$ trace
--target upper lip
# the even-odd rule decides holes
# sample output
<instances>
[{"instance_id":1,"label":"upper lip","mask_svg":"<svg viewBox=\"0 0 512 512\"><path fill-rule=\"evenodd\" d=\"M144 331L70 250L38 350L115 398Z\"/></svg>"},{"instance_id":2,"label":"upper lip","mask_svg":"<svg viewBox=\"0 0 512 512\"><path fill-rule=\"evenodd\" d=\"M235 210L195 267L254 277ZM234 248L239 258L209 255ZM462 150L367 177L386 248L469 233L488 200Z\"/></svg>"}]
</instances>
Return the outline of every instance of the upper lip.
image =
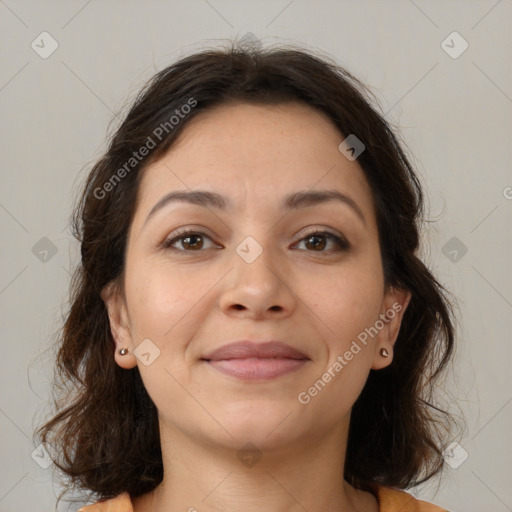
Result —
<instances>
[{"instance_id":1,"label":"upper lip","mask_svg":"<svg viewBox=\"0 0 512 512\"><path fill-rule=\"evenodd\" d=\"M256 358L278 358L301 359L309 359L305 354L287 344L278 341L256 342L247 340L233 342L226 344L203 357L202 359L217 361L218 360Z\"/></svg>"}]
</instances>

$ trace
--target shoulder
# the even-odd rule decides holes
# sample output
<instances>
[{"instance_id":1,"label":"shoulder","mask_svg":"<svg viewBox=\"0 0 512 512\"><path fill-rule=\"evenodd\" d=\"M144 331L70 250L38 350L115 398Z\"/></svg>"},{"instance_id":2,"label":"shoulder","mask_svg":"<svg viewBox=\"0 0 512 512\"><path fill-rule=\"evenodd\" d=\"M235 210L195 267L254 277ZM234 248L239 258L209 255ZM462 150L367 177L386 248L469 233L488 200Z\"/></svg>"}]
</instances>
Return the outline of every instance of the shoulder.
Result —
<instances>
[{"instance_id":1,"label":"shoulder","mask_svg":"<svg viewBox=\"0 0 512 512\"><path fill-rule=\"evenodd\" d=\"M418 500L406 492L386 487L378 487L379 512L449 512L444 509L432 504ZM83 507L77 512L133 512L132 502L128 493L123 493L112 499L103 501L99 501L94 504Z\"/></svg>"},{"instance_id":2,"label":"shoulder","mask_svg":"<svg viewBox=\"0 0 512 512\"><path fill-rule=\"evenodd\" d=\"M111 499L97 502L93 504L85 506L80 508L78 512L133 512L133 508L131 500L129 494L125 492Z\"/></svg>"},{"instance_id":3,"label":"shoulder","mask_svg":"<svg viewBox=\"0 0 512 512\"><path fill-rule=\"evenodd\" d=\"M403 491L387 487L379 487L377 490L378 494L379 508L379 512L448 512L448 511L438 506L422 501L418 500L408 493Z\"/></svg>"}]
</instances>

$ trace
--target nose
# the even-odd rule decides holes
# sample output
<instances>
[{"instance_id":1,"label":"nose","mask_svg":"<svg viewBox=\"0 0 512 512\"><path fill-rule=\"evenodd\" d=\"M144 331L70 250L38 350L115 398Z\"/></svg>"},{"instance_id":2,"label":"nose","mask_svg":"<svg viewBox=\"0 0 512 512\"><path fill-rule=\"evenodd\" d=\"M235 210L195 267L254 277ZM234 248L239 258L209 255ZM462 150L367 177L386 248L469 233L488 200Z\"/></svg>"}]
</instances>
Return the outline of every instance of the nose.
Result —
<instances>
[{"instance_id":1,"label":"nose","mask_svg":"<svg viewBox=\"0 0 512 512\"><path fill-rule=\"evenodd\" d=\"M220 299L220 305L225 314L230 316L257 319L283 318L292 314L298 301L286 276L291 274L286 267L287 263L283 259L279 260L272 255L272 250L264 249L260 255L252 262L243 258L237 251L233 251L231 270L228 275Z\"/></svg>"}]
</instances>

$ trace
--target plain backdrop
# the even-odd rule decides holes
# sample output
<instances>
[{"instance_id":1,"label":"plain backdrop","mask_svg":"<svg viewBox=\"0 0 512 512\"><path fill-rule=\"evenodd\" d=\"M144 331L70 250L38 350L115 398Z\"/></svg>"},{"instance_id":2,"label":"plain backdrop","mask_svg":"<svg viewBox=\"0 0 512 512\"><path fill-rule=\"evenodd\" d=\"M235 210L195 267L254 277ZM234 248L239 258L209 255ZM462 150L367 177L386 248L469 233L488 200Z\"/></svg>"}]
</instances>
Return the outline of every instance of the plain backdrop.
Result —
<instances>
[{"instance_id":1,"label":"plain backdrop","mask_svg":"<svg viewBox=\"0 0 512 512\"><path fill-rule=\"evenodd\" d=\"M456 397L448 403L466 416L467 428L457 439L442 479L410 491L454 512L512 511L512 441L510 436L512 415L511 357L512 280L511 276L512 162L512 1L391 0L387 1L268 0L112 1L104 0L52 1L0 0L1 75L0 82L1 178L0 201L1 242L0 301L2 328L0 422L0 512L52 511L60 489L40 447L34 446L32 434L49 400L53 360L48 348L55 338L66 303L71 270L78 261L78 247L68 230L72 202L88 170L104 149L109 122L124 110L146 79L181 56L206 46L214 46L233 39L260 40L263 45L290 42L324 52L368 84L378 97L384 115L399 130L427 192L429 221L423 232L422 255L441 282L459 299L456 360L444 390ZM59 510L77 510L78 505L63 502Z\"/></svg>"}]
</instances>

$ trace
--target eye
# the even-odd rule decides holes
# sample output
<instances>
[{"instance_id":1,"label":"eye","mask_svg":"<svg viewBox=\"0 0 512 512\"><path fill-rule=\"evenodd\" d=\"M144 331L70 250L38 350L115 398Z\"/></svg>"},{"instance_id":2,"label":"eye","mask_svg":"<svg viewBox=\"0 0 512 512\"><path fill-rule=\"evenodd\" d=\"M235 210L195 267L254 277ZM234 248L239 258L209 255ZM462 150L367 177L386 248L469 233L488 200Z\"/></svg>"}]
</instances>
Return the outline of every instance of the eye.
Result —
<instances>
[{"instance_id":1,"label":"eye","mask_svg":"<svg viewBox=\"0 0 512 512\"><path fill-rule=\"evenodd\" d=\"M184 252L200 251L205 248L219 247L214 244L209 236L201 232L188 229L184 229L173 237L165 241L162 245L163 248ZM320 231L316 230L308 234L297 243L305 242L307 248L312 250L308 252L319 252L328 253L339 250L348 250L351 246L345 239L327 231ZM335 244L338 248L324 250L329 241ZM205 239L213 243L210 247L205 247L204 242ZM180 242L182 248L180 249L174 246Z\"/></svg>"},{"instance_id":2,"label":"eye","mask_svg":"<svg viewBox=\"0 0 512 512\"><path fill-rule=\"evenodd\" d=\"M167 240L163 243L163 247L168 249L181 251L184 252L199 251L203 248L204 244L204 239L212 240L212 239L203 233L187 229L185 229L172 238ZM180 249L173 247L176 243L180 243L184 249Z\"/></svg>"},{"instance_id":3,"label":"eye","mask_svg":"<svg viewBox=\"0 0 512 512\"><path fill-rule=\"evenodd\" d=\"M324 252L328 253L334 250L332 249L324 250L327 244L326 240L335 243L338 247L334 249L335 250L347 250L350 248L350 244L344 239L330 232L326 231L313 231L300 240L299 244L305 241L306 247L311 247L313 248L312 252Z\"/></svg>"}]
</instances>

